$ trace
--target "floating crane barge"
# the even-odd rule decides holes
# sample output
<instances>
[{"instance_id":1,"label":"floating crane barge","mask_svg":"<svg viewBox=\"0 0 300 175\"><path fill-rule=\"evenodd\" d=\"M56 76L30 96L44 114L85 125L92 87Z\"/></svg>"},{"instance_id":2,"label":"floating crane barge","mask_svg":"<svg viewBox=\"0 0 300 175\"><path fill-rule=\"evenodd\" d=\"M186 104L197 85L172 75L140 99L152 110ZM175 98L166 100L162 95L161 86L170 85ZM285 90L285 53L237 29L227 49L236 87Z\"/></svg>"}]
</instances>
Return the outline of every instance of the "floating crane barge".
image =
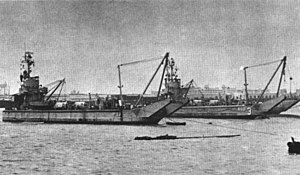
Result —
<instances>
[{"instance_id":1,"label":"floating crane barge","mask_svg":"<svg viewBox=\"0 0 300 175\"><path fill-rule=\"evenodd\" d=\"M58 85L49 93L48 89L39 85L39 76L32 77L30 75L33 64L34 66L33 53L31 52L26 52L21 62L21 75L20 73L21 86L19 90L19 93L14 95L14 103L12 108L3 111L3 122L34 122L80 124L109 124L142 125L151 125L156 124L163 118L169 116L188 103L188 99L186 97L189 88L182 88L180 79L178 79L176 75L168 73L165 75L166 69L173 69L174 65L169 59L169 52L165 55L140 98L143 96L154 77L162 65L164 65L163 73L159 90L160 91L164 76L165 78L165 86L169 88L165 95L166 98L161 99L149 105L141 107L136 107L130 110L124 109L122 98L122 89L120 68L122 65L118 65L119 74L120 90L119 109L100 110L98 109L74 110L56 110L53 108L56 102L49 99L60 86L62 87L65 81L63 80L58 81Z\"/></svg>"},{"instance_id":2,"label":"floating crane barge","mask_svg":"<svg viewBox=\"0 0 300 175\"><path fill-rule=\"evenodd\" d=\"M176 118L200 118L223 119L254 119L260 116L271 116L274 114L279 114L289 109L297 103L298 103L300 99L296 97L292 98L288 98L285 96L279 96L279 92L286 65L286 55L283 59L279 60L280 63L258 99L253 104L249 104L247 86L248 85L247 81L246 70L249 68L267 65L278 61L275 61L258 65L243 67L245 80L246 104L242 105L227 105L205 106L185 106L170 116ZM269 85L278 71L282 65L282 69L276 96L276 98L270 99L266 101L261 101L264 94Z\"/></svg>"}]
</instances>

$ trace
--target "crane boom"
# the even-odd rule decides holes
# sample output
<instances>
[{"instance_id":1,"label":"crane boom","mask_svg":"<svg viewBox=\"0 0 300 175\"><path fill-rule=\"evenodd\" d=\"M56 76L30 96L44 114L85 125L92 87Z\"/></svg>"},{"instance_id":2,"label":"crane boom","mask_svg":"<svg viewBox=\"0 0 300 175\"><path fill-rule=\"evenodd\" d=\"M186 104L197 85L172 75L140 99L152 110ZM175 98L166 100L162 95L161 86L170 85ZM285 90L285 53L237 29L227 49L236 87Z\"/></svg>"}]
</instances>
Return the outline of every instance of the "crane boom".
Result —
<instances>
[{"instance_id":1,"label":"crane boom","mask_svg":"<svg viewBox=\"0 0 300 175\"><path fill-rule=\"evenodd\" d=\"M59 83L51 93L46 99L47 102L50 98L59 87L62 83L65 83L65 79L61 80L59 80L60 82Z\"/></svg>"},{"instance_id":2,"label":"crane boom","mask_svg":"<svg viewBox=\"0 0 300 175\"><path fill-rule=\"evenodd\" d=\"M275 63L280 62L283 60L281 59L279 60L277 60L273 61L260 64L249 66L244 67L246 68L251 68L263 66L269 65Z\"/></svg>"},{"instance_id":3,"label":"crane boom","mask_svg":"<svg viewBox=\"0 0 300 175\"><path fill-rule=\"evenodd\" d=\"M140 101L141 100L143 96L146 92L149 86L153 80L161 66L164 62L164 60L168 59L169 55L168 51L163 58L161 62L157 68L155 72L151 78L145 89L142 94L139 98L135 105L136 107Z\"/></svg>"},{"instance_id":4,"label":"crane boom","mask_svg":"<svg viewBox=\"0 0 300 175\"><path fill-rule=\"evenodd\" d=\"M148 62L157 60L161 60L163 58L161 57L157 58L154 58L141 60L127 63L124 63L117 66L124 66L131 65L135 64Z\"/></svg>"}]
</instances>

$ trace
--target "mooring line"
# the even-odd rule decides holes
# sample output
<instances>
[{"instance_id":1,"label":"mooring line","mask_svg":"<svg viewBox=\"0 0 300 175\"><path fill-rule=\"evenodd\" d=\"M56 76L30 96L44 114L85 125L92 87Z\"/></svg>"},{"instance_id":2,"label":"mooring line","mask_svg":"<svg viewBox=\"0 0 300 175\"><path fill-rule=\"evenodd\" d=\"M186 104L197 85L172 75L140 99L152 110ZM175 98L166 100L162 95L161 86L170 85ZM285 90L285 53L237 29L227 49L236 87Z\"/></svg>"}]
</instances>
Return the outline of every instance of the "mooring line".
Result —
<instances>
[{"instance_id":1,"label":"mooring line","mask_svg":"<svg viewBox=\"0 0 300 175\"><path fill-rule=\"evenodd\" d=\"M225 126L216 124L214 124L210 122L209 123L196 121L187 119L185 119L185 120L197 123L205 124L215 126L222 127L224 128L238 130L245 131L257 133L271 135L277 135L277 134L260 131L256 131L252 130L243 129L232 127Z\"/></svg>"}]
</instances>

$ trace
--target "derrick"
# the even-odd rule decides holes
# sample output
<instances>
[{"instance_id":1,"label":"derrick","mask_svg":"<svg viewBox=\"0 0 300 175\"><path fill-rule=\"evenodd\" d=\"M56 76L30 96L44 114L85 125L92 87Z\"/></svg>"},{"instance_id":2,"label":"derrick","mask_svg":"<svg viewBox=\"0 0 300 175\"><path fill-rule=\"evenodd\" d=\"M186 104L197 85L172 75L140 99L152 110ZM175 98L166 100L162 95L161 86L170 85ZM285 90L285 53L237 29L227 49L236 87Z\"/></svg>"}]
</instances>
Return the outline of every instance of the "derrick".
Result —
<instances>
[{"instance_id":1,"label":"derrick","mask_svg":"<svg viewBox=\"0 0 300 175\"><path fill-rule=\"evenodd\" d=\"M265 66L280 62L276 69L272 75L270 79L260 95L258 99L255 103L254 105L258 103L262 98L265 92L274 78L281 66L282 66L282 70L280 76L279 82L276 94L276 98L277 97L279 96L280 86L281 88L282 79L285 74L286 63L287 57L285 56L284 55L283 59L269 62L259 64L250 66L242 67L240 69L244 71L244 81L245 91L246 105L250 104L249 103L248 92L247 85L248 87L247 76L247 69L252 68Z\"/></svg>"}]
</instances>

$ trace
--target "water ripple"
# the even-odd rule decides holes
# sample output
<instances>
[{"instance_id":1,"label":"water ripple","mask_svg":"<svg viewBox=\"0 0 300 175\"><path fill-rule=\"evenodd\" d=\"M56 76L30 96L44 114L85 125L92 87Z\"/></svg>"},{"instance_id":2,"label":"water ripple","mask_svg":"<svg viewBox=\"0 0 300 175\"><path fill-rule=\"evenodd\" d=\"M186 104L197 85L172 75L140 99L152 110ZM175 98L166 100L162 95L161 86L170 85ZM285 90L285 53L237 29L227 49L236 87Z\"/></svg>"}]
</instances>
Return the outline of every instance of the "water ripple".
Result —
<instances>
[{"instance_id":1,"label":"water ripple","mask_svg":"<svg viewBox=\"0 0 300 175\"><path fill-rule=\"evenodd\" d=\"M300 173L297 167L300 162L299 156L288 155L286 143L293 136L300 141L300 120L293 118L272 118L268 120L255 120L246 122L238 120L213 120L215 124L273 133L279 133L275 135L268 135L223 128L191 122L187 122L187 126L183 127L130 126L84 125L72 125L22 124L0 123L0 147L1 151L0 166L0 174L125 174L252 174L286 174L286 172ZM231 138L221 138L174 140L136 141L133 137L145 135L155 136L165 134L183 136L192 136L234 134L241 134L241 137ZM211 120L198 119L202 122L208 122Z\"/></svg>"}]
</instances>

